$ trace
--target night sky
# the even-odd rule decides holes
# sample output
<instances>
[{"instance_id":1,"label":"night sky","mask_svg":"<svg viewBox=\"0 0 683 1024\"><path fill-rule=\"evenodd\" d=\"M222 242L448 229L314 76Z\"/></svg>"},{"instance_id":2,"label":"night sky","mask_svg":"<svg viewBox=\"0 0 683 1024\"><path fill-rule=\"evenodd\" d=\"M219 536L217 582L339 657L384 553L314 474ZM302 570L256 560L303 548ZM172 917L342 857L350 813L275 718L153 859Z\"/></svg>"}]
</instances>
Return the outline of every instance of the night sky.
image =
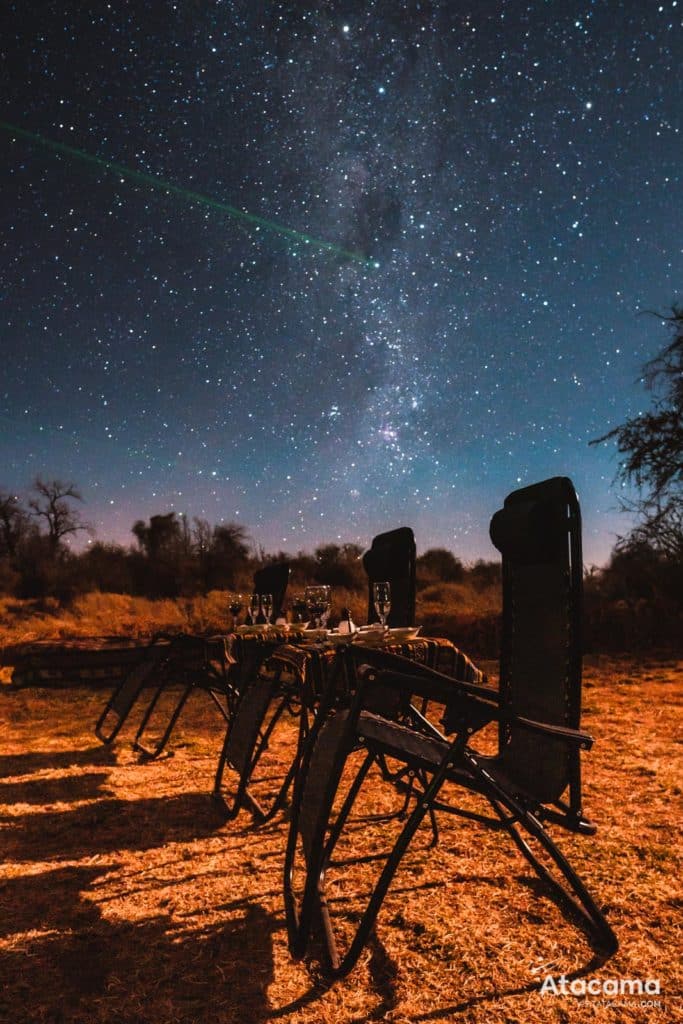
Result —
<instances>
[{"instance_id":1,"label":"night sky","mask_svg":"<svg viewBox=\"0 0 683 1024\"><path fill-rule=\"evenodd\" d=\"M0 185L0 489L23 493L37 474L78 484L99 539L131 543L133 520L172 510L218 522L242 522L257 546L291 552L338 540L366 543L383 528L412 524L420 551L442 544L466 560L497 557L488 539L488 519L511 489L554 475L572 476L583 505L585 562L601 564L630 521L617 511L615 446L587 443L651 404L639 377L641 365L667 343L666 331L645 309L666 313L682 297L681 132L683 45L680 2L424 2L288 3L238 2L27 4L16 1L0 13Z\"/></svg>"}]
</instances>

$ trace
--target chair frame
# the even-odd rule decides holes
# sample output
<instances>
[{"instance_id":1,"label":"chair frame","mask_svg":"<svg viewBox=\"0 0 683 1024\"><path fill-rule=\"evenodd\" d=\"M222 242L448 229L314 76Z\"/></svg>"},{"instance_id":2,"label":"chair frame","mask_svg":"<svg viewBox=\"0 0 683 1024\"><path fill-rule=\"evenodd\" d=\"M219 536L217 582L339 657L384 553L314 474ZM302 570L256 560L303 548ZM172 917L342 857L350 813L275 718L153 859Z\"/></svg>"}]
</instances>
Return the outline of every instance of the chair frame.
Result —
<instances>
[{"instance_id":1,"label":"chair frame","mask_svg":"<svg viewBox=\"0 0 683 1024\"><path fill-rule=\"evenodd\" d=\"M95 734L106 745L112 744L138 701L145 687L152 684L154 691L139 722L132 747L148 759L154 759L162 753L185 704L193 691L198 688L208 695L225 721L229 721L236 706L237 692L231 668L231 659L226 649L220 663L210 657L209 645L219 642L223 638L189 636L185 634L157 634L144 650L140 660L115 689L95 725ZM181 682L182 690L160 735L152 745L145 745L142 738L163 693L171 686Z\"/></svg>"},{"instance_id":2,"label":"chair frame","mask_svg":"<svg viewBox=\"0 0 683 1024\"><path fill-rule=\"evenodd\" d=\"M413 626L415 619L416 566L416 546L413 532L410 527L400 527L375 536L370 547L363 556L363 563L368 579L368 623L380 621L375 611L373 597L373 583L380 581L388 581L392 588L392 606L386 622L390 627Z\"/></svg>"},{"instance_id":3,"label":"chair frame","mask_svg":"<svg viewBox=\"0 0 683 1024\"><path fill-rule=\"evenodd\" d=\"M223 807L227 820L233 820L243 808L249 810L257 824L263 824L275 816L285 805L299 766L299 753L303 749L310 727L314 685L310 680L286 677L287 664L276 658L268 659L260 670L244 681L236 711L228 726L214 778L213 798ZM292 759L275 795L267 807L254 793L253 789L257 782L255 775L277 725L286 713L299 720L298 740ZM232 797L225 795L224 786L225 772L229 768L237 775Z\"/></svg>"},{"instance_id":4,"label":"chair frame","mask_svg":"<svg viewBox=\"0 0 683 1024\"><path fill-rule=\"evenodd\" d=\"M102 742L108 745L113 742L139 699L145 686L155 685L155 689L144 711L133 741L133 748L149 761L162 755L187 700L195 690L201 690L207 694L228 728L237 708L239 699L239 688L244 682L239 672L231 671L233 660L227 651L222 666L218 669L204 651L199 667L183 665L184 649L190 645L220 639L179 634L173 635L161 633L155 635L143 653L140 661L115 689L96 724L95 733ZM289 563L274 563L254 573L254 588L257 593L272 592L274 614L281 612L290 572ZM150 742L145 735L162 695L175 683L181 683L181 690L158 738Z\"/></svg>"},{"instance_id":5,"label":"chair frame","mask_svg":"<svg viewBox=\"0 0 683 1024\"><path fill-rule=\"evenodd\" d=\"M329 691L312 727L296 783L285 862L285 904L290 951L295 958L306 956L314 928L321 932L326 952L325 972L334 979L352 970L369 936L401 858L425 816L443 812L459 815L505 832L565 910L576 919L598 951L607 956L617 948L617 938L598 905L544 826L548 822L577 833L594 834L595 826L582 814L579 751L591 749L592 737L579 729L581 668L579 640L581 579L580 514L574 489L568 478L556 478L509 495L504 508L514 507L508 518L546 499L558 513L556 556L568 560L569 646L567 724L533 718L520 712L511 669L515 661L514 624L509 621L509 602L515 586L513 564L503 551L504 622L500 690L455 680L395 655L355 646L345 651L346 700L339 698L339 688ZM381 872L346 951L338 951L326 900L324 875L370 766L387 758L398 760L404 766L393 775L393 782L415 800ZM521 734L535 737L534 744L550 744L563 768L558 793L534 793L517 783L509 756ZM334 820L329 820L348 755L362 748L367 752ZM471 737L491 721L498 724L499 752L494 756L480 754L470 746ZM494 814L481 814L453 803L451 783L484 797ZM413 699L444 705L443 732L416 708ZM302 842L305 882L298 898L294 892L293 875ZM552 866L552 873L531 845L536 840ZM440 795L447 784L449 797L444 803Z\"/></svg>"}]
</instances>

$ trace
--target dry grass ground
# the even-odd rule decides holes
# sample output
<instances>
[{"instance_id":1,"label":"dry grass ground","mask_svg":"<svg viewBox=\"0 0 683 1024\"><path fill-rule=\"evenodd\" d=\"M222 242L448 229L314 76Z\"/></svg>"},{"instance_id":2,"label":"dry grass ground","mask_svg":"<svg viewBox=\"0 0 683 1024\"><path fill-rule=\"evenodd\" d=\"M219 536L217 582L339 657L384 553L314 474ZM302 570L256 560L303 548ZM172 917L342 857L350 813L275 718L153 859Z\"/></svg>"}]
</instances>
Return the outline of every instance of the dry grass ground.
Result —
<instances>
[{"instance_id":1,"label":"dry grass ground","mask_svg":"<svg viewBox=\"0 0 683 1024\"><path fill-rule=\"evenodd\" d=\"M221 733L217 717L200 693L191 700L172 739L173 756L142 765L130 749L131 724L110 753L96 742L91 728L107 694L89 689L27 690L0 695L0 1020L21 1024L80 1022L218 1024L230 1022L432 1022L452 1020L490 1024L573 1021L670 1023L681 1012L680 761L681 663L592 660L586 668L584 724L597 741L584 763L586 809L600 827L595 838L559 836L564 851L607 911L620 940L620 952L601 965L580 931L567 924L508 841L474 824L447 818L439 848L428 851L429 829L420 833L379 919L377 935L350 977L326 990L312 964L294 963L288 955L281 894L285 820L255 829L246 813L226 824L209 796ZM625 996L613 1007L596 997L539 995L539 982L546 974L591 978L656 978L662 987L654 1007ZM375 848L374 830L365 827L357 833L358 851Z\"/></svg>"}]
</instances>

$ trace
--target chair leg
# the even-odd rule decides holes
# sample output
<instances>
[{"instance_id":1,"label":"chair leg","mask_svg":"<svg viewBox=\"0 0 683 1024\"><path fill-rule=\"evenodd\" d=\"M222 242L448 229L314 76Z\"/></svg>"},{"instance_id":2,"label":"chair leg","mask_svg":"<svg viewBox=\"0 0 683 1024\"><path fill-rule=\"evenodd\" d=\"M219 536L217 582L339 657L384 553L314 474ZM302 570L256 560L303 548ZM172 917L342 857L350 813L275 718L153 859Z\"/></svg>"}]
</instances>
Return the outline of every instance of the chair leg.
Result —
<instances>
[{"instance_id":1,"label":"chair leg","mask_svg":"<svg viewBox=\"0 0 683 1024\"><path fill-rule=\"evenodd\" d=\"M269 811L264 814L262 821L263 824L272 819L277 812L285 806L288 793L292 790L299 771L302 753L310 731L310 726L307 709L303 701L292 703L291 699L286 699L283 703L284 709L293 717L299 717L299 725L296 749L289 768L286 774L279 792Z\"/></svg>"},{"instance_id":2,"label":"chair leg","mask_svg":"<svg viewBox=\"0 0 683 1024\"><path fill-rule=\"evenodd\" d=\"M205 691L216 706L226 722L229 721L230 715L230 708L229 699L227 694L224 695L226 702L226 706L223 705L216 692L212 689L206 689Z\"/></svg>"},{"instance_id":3,"label":"chair leg","mask_svg":"<svg viewBox=\"0 0 683 1024\"><path fill-rule=\"evenodd\" d=\"M294 779L297 765L296 751L276 794L267 808L263 807L250 787L254 778L254 773L282 716L290 707L289 694L281 694L273 708L273 697L279 680L271 681L257 680L248 687L234 717L228 727L215 774L213 793L214 798L222 804L229 820L235 818L242 807L248 806L257 822L261 824L271 819L284 804ZM238 775L237 788L231 801L224 796L222 783L226 765L230 765Z\"/></svg>"},{"instance_id":4,"label":"chair leg","mask_svg":"<svg viewBox=\"0 0 683 1024\"><path fill-rule=\"evenodd\" d=\"M323 922L329 960L328 975L336 979L346 976L356 964L375 922L396 871L412 839L424 818L431 810L434 801L445 779L449 762L446 757L435 773L425 790L420 796L397 838L380 874L353 938L346 952L340 956L337 950L324 891L325 873L335 844L328 841L324 850L324 860L319 872L317 890L319 912ZM363 766L374 756L371 751ZM334 842L338 839L337 833Z\"/></svg>"},{"instance_id":5,"label":"chair leg","mask_svg":"<svg viewBox=\"0 0 683 1024\"><path fill-rule=\"evenodd\" d=\"M371 767L376 760L373 752L369 751L366 755L352 783L331 829L323 850L323 861L328 863L362 785ZM383 819L387 816L379 816Z\"/></svg>"},{"instance_id":6,"label":"chair leg","mask_svg":"<svg viewBox=\"0 0 683 1024\"><path fill-rule=\"evenodd\" d=\"M112 743L125 723L132 709L138 700L150 676L165 656L163 649L157 645L157 641L153 640L142 658L114 690L95 725L95 734L106 746ZM113 717L114 721L107 727Z\"/></svg>"},{"instance_id":7,"label":"chair leg","mask_svg":"<svg viewBox=\"0 0 683 1024\"><path fill-rule=\"evenodd\" d=\"M112 705L112 701L108 702L95 724L95 735L104 745L111 745L125 723L129 713L143 688L144 682L135 687L135 693L131 697L130 704L121 715ZM118 695L120 689L114 693L114 698Z\"/></svg>"},{"instance_id":8,"label":"chair leg","mask_svg":"<svg viewBox=\"0 0 683 1024\"><path fill-rule=\"evenodd\" d=\"M285 896L290 950L295 958L301 958L307 951L314 920L321 921L327 953L326 973L333 978L344 977L355 965L372 929L386 894L402 858L422 821L429 811L444 781L450 762L450 752L435 771L431 780L408 816L386 860L347 949L342 953L338 950L327 902L325 887L326 872L337 843L366 776L379 753L370 746L344 798L342 805L326 838L330 813L341 778L346 755L355 745L353 731L345 730L344 714L330 720L327 738L320 736L319 745L323 752L317 761L331 761L331 770L327 773L320 771L311 754L312 742L307 749L308 758L300 773L312 777L314 786L318 775L327 779L323 794L309 811L309 824L304 824L301 819L302 805L308 796L313 802L313 793L308 793L305 780L298 783L285 864ZM305 880L302 897L298 909L294 898L292 881L299 837L303 843L305 860Z\"/></svg>"},{"instance_id":9,"label":"chair leg","mask_svg":"<svg viewBox=\"0 0 683 1024\"><path fill-rule=\"evenodd\" d=\"M562 904L573 911L599 949L607 955L614 953L618 947L618 939L584 884L538 819L531 811L504 791L485 773L479 767L474 757L466 755L470 769L483 783L482 790L499 817L503 826L521 853ZM559 881L538 858L520 832L517 826L524 828L528 834L536 839L553 862L566 882L566 886Z\"/></svg>"},{"instance_id":10,"label":"chair leg","mask_svg":"<svg viewBox=\"0 0 683 1024\"><path fill-rule=\"evenodd\" d=\"M316 867L323 861L327 822L343 767L350 730L348 711L332 714L333 699L325 694L322 702L311 722L306 744L301 753L298 772L295 779L291 814L285 854L283 888L289 951L294 959L302 959L307 949L317 905L317 893L313 877ZM302 859L304 880L300 899L295 892L295 877L298 873L298 866Z\"/></svg>"},{"instance_id":11,"label":"chair leg","mask_svg":"<svg viewBox=\"0 0 683 1024\"><path fill-rule=\"evenodd\" d=\"M615 934L582 881L538 820L532 813L526 811L518 821L540 844L553 861L569 887L569 892L537 858L514 824L507 825L507 830L520 851L537 873L562 902L576 914L599 949L609 956L618 949L618 941Z\"/></svg>"},{"instance_id":12,"label":"chair leg","mask_svg":"<svg viewBox=\"0 0 683 1024\"><path fill-rule=\"evenodd\" d=\"M262 725L272 697L272 686L269 682L254 679L245 687L235 713L228 725L214 778L213 798L223 806L228 820L234 819L246 802L258 818L262 812L260 807L247 792L247 787L254 765L254 751L258 744ZM226 765L231 766L238 775L237 788L231 801L224 796L222 783Z\"/></svg>"},{"instance_id":13,"label":"chair leg","mask_svg":"<svg viewBox=\"0 0 683 1024\"><path fill-rule=\"evenodd\" d=\"M161 737L151 749L144 745L141 738L156 706L168 683L168 679L160 684L145 713L138 729L133 745L133 749L143 754L145 758L154 759L158 757L164 749L178 718L194 687L193 683L186 684Z\"/></svg>"},{"instance_id":14,"label":"chair leg","mask_svg":"<svg viewBox=\"0 0 683 1024\"><path fill-rule=\"evenodd\" d=\"M268 749L269 741L277 724L281 719L284 712L289 710L289 702L287 697L282 697L276 709L273 713L264 731L258 735L252 759L248 768L248 773L244 781L243 795L249 803L256 819L260 825L270 820L284 805L290 787L293 780L296 767L296 754L288 769L278 791L269 808L265 810L249 788L255 770L264 751Z\"/></svg>"}]
</instances>

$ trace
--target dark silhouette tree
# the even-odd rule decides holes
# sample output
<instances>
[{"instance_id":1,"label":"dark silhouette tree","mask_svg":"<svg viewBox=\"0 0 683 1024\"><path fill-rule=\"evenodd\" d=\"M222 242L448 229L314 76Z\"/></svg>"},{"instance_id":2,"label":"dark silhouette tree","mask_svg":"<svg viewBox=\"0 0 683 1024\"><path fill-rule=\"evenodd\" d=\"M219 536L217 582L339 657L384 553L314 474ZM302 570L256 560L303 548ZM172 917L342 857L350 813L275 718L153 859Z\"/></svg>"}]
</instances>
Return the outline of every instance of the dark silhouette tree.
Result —
<instances>
[{"instance_id":1,"label":"dark silhouette tree","mask_svg":"<svg viewBox=\"0 0 683 1024\"><path fill-rule=\"evenodd\" d=\"M359 545L352 543L347 543L340 545L332 543L323 545L315 549L314 555L316 563L314 577L318 582L349 589L365 585L366 575L361 561L363 550Z\"/></svg>"},{"instance_id":2,"label":"dark silhouette tree","mask_svg":"<svg viewBox=\"0 0 683 1024\"><path fill-rule=\"evenodd\" d=\"M624 457L618 469L616 479L624 483L634 483L638 489L638 498L621 502L624 509L636 513L638 521L631 533L620 541L620 545L647 544L667 557L683 561L683 307L674 306L670 316L659 316L673 333L674 337L670 344L642 368L645 384L653 394L653 406L650 411L632 418L590 443L595 444L616 439L618 453Z\"/></svg>"},{"instance_id":3,"label":"dark silhouette tree","mask_svg":"<svg viewBox=\"0 0 683 1024\"><path fill-rule=\"evenodd\" d=\"M184 520L178 518L175 512L151 516L148 524L140 519L133 524L132 531L137 540L146 563L142 583L144 591L156 597L175 597L181 593L185 577L186 533Z\"/></svg>"},{"instance_id":4,"label":"dark silhouette tree","mask_svg":"<svg viewBox=\"0 0 683 1024\"><path fill-rule=\"evenodd\" d=\"M96 541L78 556L78 572L85 590L97 590L110 593L134 593L134 559L130 551L117 544Z\"/></svg>"},{"instance_id":5,"label":"dark silhouette tree","mask_svg":"<svg viewBox=\"0 0 683 1024\"><path fill-rule=\"evenodd\" d=\"M237 560L245 560L249 555L249 540L246 528L239 524L230 523L214 525L211 541L211 550L227 554Z\"/></svg>"},{"instance_id":6,"label":"dark silhouette tree","mask_svg":"<svg viewBox=\"0 0 683 1024\"><path fill-rule=\"evenodd\" d=\"M28 505L32 515L47 528L47 538L49 551L53 557L57 556L63 548L64 538L82 531L92 532L92 527L82 520L79 510L73 507L72 501L83 501L82 495L73 483L65 483L57 479L46 481L38 476L32 486L33 496L29 500Z\"/></svg>"},{"instance_id":7,"label":"dark silhouette tree","mask_svg":"<svg viewBox=\"0 0 683 1024\"><path fill-rule=\"evenodd\" d=\"M148 524L141 520L136 521L131 529L141 548L152 562L174 555L179 551L182 545L182 536L181 525L174 512L156 515L151 517Z\"/></svg>"},{"instance_id":8,"label":"dark silhouette tree","mask_svg":"<svg viewBox=\"0 0 683 1024\"><path fill-rule=\"evenodd\" d=\"M14 559L22 542L31 531L31 524L29 514L22 506L17 496L0 491L0 556L5 556Z\"/></svg>"},{"instance_id":9,"label":"dark silhouette tree","mask_svg":"<svg viewBox=\"0 0 683 1024\"><path fill-rule=\"evenodd\" d=\"M420 575L427 578L434 578L446 582L462 582L465 572L463 564L450 550L443 548L431 548L417 558L417 570Z\"/></svg>"},{"instance_id":10,"label":"dark silhouette tree","mask_svg":"<svg viewBox=\"0 0 683 1024\"><path fill-rule=\"evenodd\" d=\"M236 580L245 567L249 556L249 540L247 529L240 524L228 523L215 525L209 537L202 531L202 541L208 540L208 548L206 552L206 560L207 572L205 577L207 589L217 589L234 586ZM196 542L200 541L200 535L195 533Z\"/></svg>"}]
</instances>

